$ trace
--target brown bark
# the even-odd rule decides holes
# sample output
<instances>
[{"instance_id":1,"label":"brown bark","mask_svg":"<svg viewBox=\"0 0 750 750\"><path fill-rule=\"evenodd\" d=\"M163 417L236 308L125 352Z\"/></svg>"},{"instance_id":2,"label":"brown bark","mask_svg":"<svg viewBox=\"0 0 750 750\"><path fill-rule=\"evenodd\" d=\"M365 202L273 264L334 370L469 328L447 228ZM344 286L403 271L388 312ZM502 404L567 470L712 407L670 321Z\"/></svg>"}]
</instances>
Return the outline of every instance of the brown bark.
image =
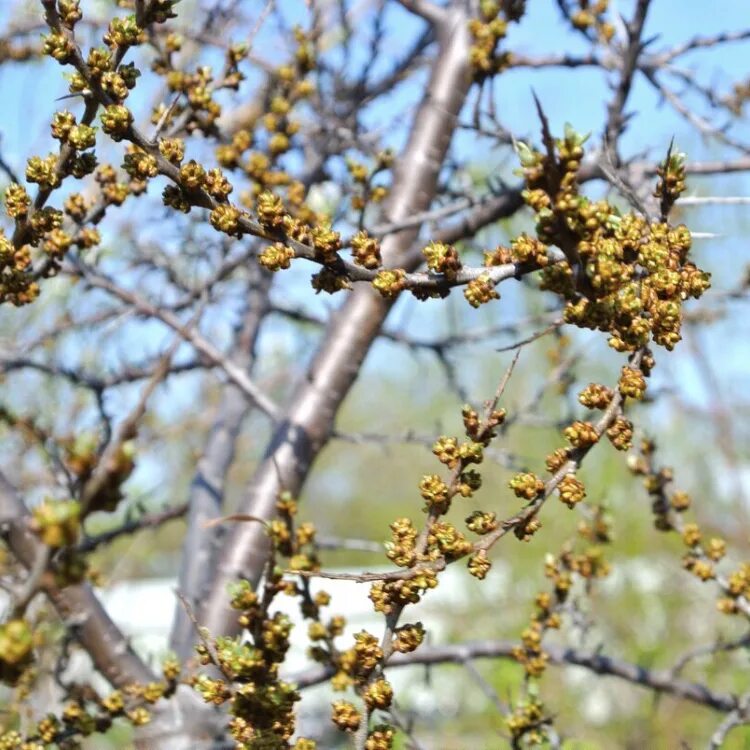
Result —
<instances>
[{"instance_id":1,"label":"brown bark","mask_svg":"<svg viewBox=\"0 0 750 750\"><path fill-rule=\"evenodd\" d=\"M95 667L116 687L121 688L132 683L146 683L156 679L154 673L133 650L123 634L109 616L89 584L82 584L58 588L48 575L43 575L39 581L40 587L52 602L62 620L69 624L78 642L89 654ZM12 552L23 565L30 569L43 551L42 544L28 529L29 514L20 496L5 476L0 473L0 515L4 535Z\"/></svg>"}]
</instances>

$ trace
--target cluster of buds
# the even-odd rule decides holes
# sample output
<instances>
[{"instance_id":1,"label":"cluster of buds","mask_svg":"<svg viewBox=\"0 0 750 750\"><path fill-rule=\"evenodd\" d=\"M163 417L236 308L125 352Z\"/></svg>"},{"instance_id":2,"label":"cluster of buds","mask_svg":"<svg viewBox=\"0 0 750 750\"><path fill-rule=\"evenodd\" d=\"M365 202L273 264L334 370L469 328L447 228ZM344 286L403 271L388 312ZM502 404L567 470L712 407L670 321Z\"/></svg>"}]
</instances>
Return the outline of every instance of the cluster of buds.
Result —
<instances>
[{"instance_id":1,"label":"cluster of buds","mask_svg":"<svg viewBox=\"0 0 750 750\"><path fill-rule=\"evenodd\" d=\"M409 653L415 651L421 644L425 636L425 631L421 622L404 625L396 629L394 635L393 647L395 651L402 653Z\"/></svg>"},{"instance_id":2,"label":"cluster of buds","mask_svg":"<svg viewBox=\"0 0 750 750\"><path fill-rule=\"evenodd\" d=\"M464 557L471 552L473 546L453 524L443 521L436 521L431 525L428 537L428 548L438 551L443 558L449 562Z\"/></svg>"},{"instance_id":3,"label":"cluster of buds","mask_svg":"<svg viewBox=\"0 0 750 750\"><path fill-rule=\"evenodd\" d=\"M542 288L555 292L565 300L564 318L568 323L609 333L609 345L618 351L633 351L646 346L652 341L671 350L680 339L683 300L700 297L709 285L709 275L688 261L692 235L684 225L674 226L667 223L666 212L660 222L651 222L633 213L623 215L607 201L592 202L580 195L577 177L586 138L566 125L564 138L557 140L547 153L537 152L520 142L517 146L526 187L524 198L536 213L538 238L545 244L554 244L562 249L566 259L547 266L542 273ZM663 197L664 212L668 210L684 186L684 155L672 154L662 166L663 177L657 192Z\"/></svg>"},{"instance_id":4,"label":"cluster of buds","mask_svg":"<svg viewBox=\"0 0 750 750\"><path fill-rule=\"evenodd\" d=\"M73 500L59 500L47 499L32 509L32 528L45 545L55 549L72 545L77 541L80 532L81 510L80 502Z\"/></svg>"},{"instance_id":5,"label":"cluster of buds","mask_svg":"<svg viewBox=\"0 0 750 750\"><path fill-rule=\"evenodd\" d=\"M517 497L530 501L534 499L544 492L545 488L544 482L533 473L519 473L512 478L509 482L509 486Z\"/></svg>"},{"instance_id":6,"label":"cluster of buds","mask_svg":"<svg viewBox=\"0 0 750 750\"><path fill-rule=\"evenodd\" d=\"M46 234L42 244L42 248L47 255L51 258L58 261L62 258L73 243L73 238L66 232L60 229L54 229Z\"/></svg>"},{"instance_id":7,"label":"cluster of buds","mask_svg":"<svg viewBox=\"0 0 750 750\"><path fill-rule=\"evenodd\" d=\"M291 261L294 257L294 249L278 242L266 247L258 256L258 262L268 270L274 272L283 269L289 268Z\"/></svg>"},{"instance_id":8,"label":"cluster of buds","mask_svg":"<svg viewBox=\"0 0 750 750\"><path fill-rule=\"evenodd\" d=\"M506 417L506 413L505 409L492 409L488 414L484 420L480 420L479 414L471 405L465 404L462 409L462 419L467 436L474 442L487 446L496 435L496 428L500 426L504 423Z\"/></svg>"},{"instance_id":9,"label":"cluster of buds","mask_svg":"<svg viewBox=\"0 0 750 750\"><path fill-rule=\"evenodd\" d=\"M382 264L382 260L380 250L380 245L377 239L369 237L366 232L360 230L351 240L351 246L353 258L356 264L368 269L376 269Z\"/></svg>"},{"instance_id":10,"label":"cluster of buds","mask_svg":"<svg viewBox=\"0 0 750 750\"><path fill-rule=\"evenodd\" d=\"M342 245L340 234L324 224L312 227L311 236L313 246L320 261L325 264L335 264L338 257L337 253L341 249Z\"/></svg>"},{"instance_id":11,"label":"cluster of buds","mask_svg":"<svg viewBox=\"0 0 750 750\"><path fill-rule=\"evenodd\" d=\"M336 292L351 288L351 284L346 276L336 272L328 268L323 268L311 277L311 286L318 294L322 291L331 294L335 294Z\"/></svg>"},{"instance_id":12,"label":"cluster of buds","mask_svg":"<svg viewBox=\"0 0 750 750\"><path fill-rule=\"evenodd\" d=\"M393 697L393 690L390 684L384 678L378 678L367 685L363 692L363 697L369 710L386 710L390 707Z\"/></svg>"},{"instance_id":13,"label":"cluster of buds","mask_svg":"<svg viewBox=\"0 0 750 750\"><path fill-rule=\"evenodd\" d=\"M434 512L440 514L447 512L450 503L449 488L447 484L437 475L424 475L420 481L419 486L420 493L426 504L424 509L429 512Z\"/></svg>"},{"instance_id":14,"label":"cluster of buds","mask_svg":"<svg viewBox=\"0 0 750 750\"><path fill-rule=\"evenodd\" d=\"M727 596L719 600L716 607L722 612L726 614L733 614L739 611L738 600L742 597L746 601L750 600L750 562L744 562L735 570L729 574L727 578L726 591Z\"/></svg>"},{"instance_id":15,"label":"cluster of buds","mask_svg":"<svg viewBox=\"0 0 750 750\"><path fill-rule=\"evenodd\" d=\"M418 532L409 518L398 518L390 526L392 534L392 540L385 544L386 553L387 557L397 565L403 567L411 567L416 560L415 544L418 536Z\"/></svg>"},{"instance_id":16,"label":"cluster of buds","mask_svg":"<svg viewBox=\"0 0 750 750\"><path fill-rule=\"evenodd\" d=\"M512 712L506 719L506 724L511 735L514 747L521 747L522 741L527 746L543 745L548 737L546 726L553 720L544 712L544 706L536 695L532 694L529 698L516 704Z\"/></svg>"},{"instance_id":17,"label":"cluster of buds","mask_svg":"<svg viewBox=\"0 0 750 750\"><path fill-rule=\"evenodd\" d=\"M500 297L490 276L488 273L484 273L468 282L464 290L464 295L466 299L472 307L477 308L495 299L499 299Z\"/></svg>"},{"instance_id":18,"label":"cluster of buds","mask_svg":"<svg viewBox=\"0 0 750 750\"><path fill-rule=\"evenodd\" d=\"M620 451L625 451L629 450L632 444L633 434L633 425L631 421L619 415L607 430L607 435L613 446Z\"/></svg>"},{"instance_id":19,"label":"cluster of buds","mask_svg":"<svg viewBox=\"0 0 750 750\"><path fill-rule=\"evenodd\" d=\"M485 535L494 531L498 528L498 523L496 514L492 512L475 511L465 519L466 526L471 531L479 535Z\"/></svg>"},{"instance_id":20,"label":"cluster of buds","mask_svg":"<svg viewBox=\"0 0 750 750\"><path fill-rule=\"evenodd\" d=\"M504 70L511 64L512 58L509 52L500 53L497 48L506 35L509 22L518 22L523 15L525 3L512 0L483 0L480 4L480 16L469 21L469 29L472 39L470 58L475 81L480 82Z\"/></svg>"},{"instance_id":21,"label":"cluster of buds","mask_svg":"<svg viewBox=\"0 0 750 750\"><path fill-rule=\"evenodd\" d=\"M579 393L578 399L581 404L589 409L606 409L609 405L614 395L612 389L600 384L591 383Z\"/></svg>"},{"instance_id":22,"label":"cluster of buds","mask_svg":"<svg viewBox=\"0 0 750 750\"><path fill-rule=\"evenodd\" d=\"M242 237L242 229L240 225L240 220L243 214L242 210L230 204L223 203L218 205L211 211L209 219L211 224L216 230L232 236L238 237Z\"/></svg>"},{"instance_id":23,"label":"cluster of buds","mask_svg":"<svg viewBox=\"0 0 750 750\"><path fill-rule=\"evenodd\" d=\"M131 193L135 193L138 189L134 183L127 183L119 182L117 171L110 164L104 164L97 169L95 175L95 180L99 184L103 200L108 205L120 206Z\"/></svg>"},{"instance_id":24,"label":"cluster of buds","mask_svg":"<svg viewBox=\"0 0 750 750\"><path fill-rule=\"evenodd\" d=\"M486 577L490 570L492 564L490 560L486 549L479 549L469 557L467 568L470 574L477 579L482 580Z\"/></svg>"},{"instance_id":25,"label":"cluster of buds","mask_svg":"<svg viewBox=\"0 0 750 750\"><path fill-rule=\"evenodd\" d=\"M559 494L560 500L570 508L575 507L578 503L582 502L586 495L585 488L582 482L572 473L568 473L562 479L558 485L557 489Z\"/></svg>"},{"instance_id":26,"label":"cluster of buds","mask_svg":"<svg viewBox=\"0 0 750 750\"><path fill-rule=\"evenodd\" d=\"M727 97L725 101L731 112L737 116L741 115L745 104L750 100L750 79L746 79L733 85L732 90L732 94Z\"/></svg>"},{"instance_id":27,"label":"cluster of buds","mask_svg":"<svg viewBox=\"0 0 750 750\"><path fill-rule=\"evenodd\" d=\"M393 154L390 150L377 153L375 163L371 169L360 162L350 158L346 160L346 165L355 188L351 198L351 208L362 213L371 203L377 204L382 202L388 194L388 189L383 185L374 185L374 178L391 167L394 159Z\"/></svg>"},{"instance_id":28,"label":"cluster of buds","mask_svg":"<svg viewBox=\"0 0 750 750\"><path fill-rule=\"evenodd\" d=\"M646 381L643 373L639 368L635 368L628 366L624 366L621 372L621 376L618 385L619 390L622 396L639 400L643 398L646 388Z\"/></svg>"},{"instance_id":29,"label":"cluster of buds","mask_svg":"<svg viewBox=\"0 0 750 750\"><path fill-rule=\"evenodd\" d=\"M75 46L72 40L65 34L53 30L48 34L43 36L43 43L42 50L44 54L50 56L59 63L63 65L67 64L71 58L75 50Z\"/></svg>"},{"instance_id":30,"label":"cluster of buds","mask_svg":"<svg viewBox=\"0 0 750 750\"><path fill-rule=\"evenodd\" d=\"M26 244L17 249L10 239L5 236L0 229L0 302L7 302L16 306L21 306L32 301L38 296L39 288L28 271L31 264L30 248Z\"/></svg>"},{"instance_id":31,"label":"cluster of buds","mask_svg":"<svg viewBox=\"0 0 750 750\"><path fill-rule=\"evenodd\" d=\"M674 152L670 149L667 157L657 169L658 181L653 195L660 199L662 218L665 220L674 204L686 188L686 157L684 153Z\"/></svg>"},{"instance_id":32,"label":"cluster of buds","mask_svg":"<svg viewBox=\"0 0 750 750\"><path fill-rule=\"evenodd\" d=\"M700 554L688 552L683 559L683 567L697 577L700 581L707 581L716 577L716 575L713 563Z\"/></svg>"},{"instance_id":33,"label":"cluster of buds","mask_svg":"<svg viewBox=\"0 0 750 750\"><path fill-rule=\"evenodd\" d=\"M582 449L586 449L595 444L599 439L599 435L595 427L590 422L576 421L564 429L563 433L565 437L571 444L575 448Z\"/></svg>"},{"instance_id":34,"label":"cluster of buds","mask_svg":"<svg viewBox=\"0 0 750 750\"><path fill-rule=\"evenodd\" d=\"M321 591L313 599L308 591L285 578L282 568L274 562L278 555L288 558L288 568L293 571L313 571L319 566L314 548L315 528L310 523L293 524L298 510L296 501L288 492L282 492L277 499L278 518L267 526L267 532L271 540L272 571L264 582L264 593L256 592L248 581L237 581L230 589L230 605L239 612L238 621L247 633L246 637L221 637L212 639L208 647L205 642L196 647L201 664L212 664L220 670L221 677L200 674L193 677L192 684L206 702L216 705L231 703L229 733L239 746L282 748L286 750L314 750L315 744L305 738L290 742L295 729L294 705L301 697L294 687L279 678L279 669L289 648L292 623L288 616L280 612L270 613L269 608L275 596L280 593L302 597L302 615L310 619L309 636L315 645L313 656L322 662L330 663L332 656L325 649L343 630L343 618L333 618L327 627L320 620L320 608L329 602L329 597Z\"/></svg>"},{"instance_id":35,"label":"cluster of buds","mask_svg":"<svg viewBox=\"0 0 750 750\"><path fill-rule=\"evenodd\" d=\"M523 233L512 241L510 251L510 261L514 263L527 265L536 268L543 268L547 266L549 262L548 253L548 247L538 239L530 237ZM489 259L496 264L496 261L503 255L498 256L498 250Z\"/></svg>"},{"instance_id":36,"label":"cluster of buds","mask_svg":"<svg viewBox=\"0 0 750 750\"><path fill-rule=\"evenodd\" d=\"M6 189L4 198L5 202L5 209L8 216L14 219L21 219L27 216L31 202L30 197L25 189L16 183L11 183Z\"/></svg>"},{"instance_id":37,"label":"cluster of buds","mask_svg":"<svg viewBox=\"0 0 750 750\"><path fill-rule=\"evenodd\" d=\"M395 298L405 288L404 271L400 269L394 269L390 270L383 270L378 273L372 283L373 287L385 298Z\"/></svg>"},{"instance_id":38,"label":"cluster of buds","mask_svg":"<svg viewBox=\"0 0 750 750\"><path fill-rule=\"evenodd\" d=\"M454 278L462 266L461 260L455 247L437 242L431 242L424 248L422 252L427 262L427 266L432 272L443 275L449 279Z\"/></svg>"},{"instance_id":39,"label":"cluster of buds","mask_svg":"<svg viewBox=\"0 0 750 750\"><path fill-rule=\"evenodd\" d=\"M9 685L15 685L33 662L34 639L30 625L25 619L16 618L8 620L0 626L0 682Z\"/></svg>"},{"instance_id":40,"label":"cluster of buds","mask_svg":"<svg viewBox=\"0 0 750 750\"><path fill-rule=\"evenodd\" d=\"M545 464L548 472L554 474L566 464L570 459L570 450L565 448L558 448L546 457Z\"/></svg>"},{"instance_id":41,"label":"cluster of buds","mask_svg":"<svg viewBox=\"0 0 750 750\"><path fill-rule=\"evenodd\" d=\"M578 0L579 7L570 14L570 20L574 28L585 32L591 29L595 31L599 40L605 43L609 42L614 35L614 26L605 19L609 4L609 0L596 0L592 3L591 0Z\"/></svg>"},{"instance_id":42,"label":"cluster of buds","mask_svg":"<svg viewBox=\"0 0 750 750\"><path fill-rule=\"evenodd\" d=\"M54 138L64 143L68 144L75 149L81 151L93 147L96 140L96 128L90 126L85 124L78 124L74 115L67 111L56 112L53 118L51 125L51 133Z\"/></svg>"},{"instance_id":43,"label":"cluster of buds","mask_svg":"<svg viewBox=\"0 0 750 750\"><path fill-rule=\"evenodd\" d=\"M369 597L373 604L375 611L387 614L393 612L395 608L418 603L425 592L436 587L438 583L436 573L432 568L424 567L414 567L411 575L408 579L392 581L379 581L373 584L369 593Z\"/></svg>"},{"instance_id":44,"label":"cluster of buds","mask_svg":"<svg viewBox=\"0 0 750 750\"><path fill-rule=\"evenodd\" d=\"M112 49L119 47L127 47L137 45L143 43L147 38L144 30L138 26L135 16L130 15L125 17L116 17L111 20L108 29L103 38L104 42Z\"/></svg>"},{"instance_id":45,"label":"cluster of buds","mask_svg":"<svg viewBox=\"0 0 750 750\"><path fill-rule=\"evenodd\" d=\"M395 735L394 729L390 726L382 724L374 727L368 734L365 743L365 750L391 750L393 747L393 743Z\"/></svg>"},{"instance_id":46,"label":"cluster of buds","mask_svg":"<svg viewBox=\"0 0 750 750\"><path fill-rule=\"evenodd\" d=\"M133 116L129 109L123 105L117 104L112 104L105 108L100 117L103 131L115 141L121 141L128 133L133 121Z\"/></svg>"},{"instance_id":47,"label":"cluster of buds","mask_svg":"<svg viewBox=\"0 0 750 750\"><path fill-rule=\"evenodd\" d=\"M28 159L25 174L27 181L31 183L37 183L43 188L52 189L58 186L61 181L61 177L58 171L57 162L57 158L54 154L50 154L44 158L37 156L33 156Z\"/></svg>"},{"instance_id":48,"label":"cluster of buds","mask_svg":"<svg viewBox=\"0 0 750 750\"><path fill-rule=\"evenodd\" d=\"M340 730L353 733L359 728L362 718L360 713L352 703L344 700L337 700L332 705L332 711L331 720Z\"/></svg>"},{"instance_id":49,"label":"cluster of buds","mask_svg":"<svg viewBox=\"0 0 750 750\"><path fill-rule=\"evenodd\" d=\"M158 174L158 166L156 158L152 155L134 146L130 146L124 158L122 168L132 179L144 181L154 177Z\"/></svg>"}]
</instances>

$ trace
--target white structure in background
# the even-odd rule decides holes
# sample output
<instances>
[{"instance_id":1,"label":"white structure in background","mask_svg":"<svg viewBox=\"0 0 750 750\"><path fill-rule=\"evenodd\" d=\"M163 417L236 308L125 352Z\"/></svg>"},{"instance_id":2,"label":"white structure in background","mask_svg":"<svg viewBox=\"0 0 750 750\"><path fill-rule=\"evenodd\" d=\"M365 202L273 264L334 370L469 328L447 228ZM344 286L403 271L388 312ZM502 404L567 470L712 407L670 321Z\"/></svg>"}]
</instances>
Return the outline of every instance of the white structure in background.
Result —
<instances>
[{"instance_id":1,"label":"white structure in background","mask_svg":"<svg viewBox=\"0 0 750 750\"><path fill-rule=\"evenodd\" d=\"M166 651L176 599L174 578L123 581L99 593L111 617L130 638L135 651L156 666ZM438 588L430 591L425 600L407 610L404 622L422 621L428 628L428 642L439 643L449 641L450 634L467 630L463 615L477 608L502 608L509 594L510 582L508 569L499 562L485 581L479 582L469 576L464 566L450 568L440 575ZM338 641L344 649L351 644L353 634L365 629L379 637L383 633L384 617L374 611L368 596L369 584L343 580L317 579L312 584L313 592L323 589L331 595L331 603L323 610L326 615L343 615L347 623L345 632ZM450 718L466 708L452 691L432 689L425 666L393 669L388 675L398 697L422 718ZM300 613L298 599L279 594L270 611L283 611L295 625L292 631L291 646L281 674L287 677L315 665L306 654L308 646L307 626ZM304 734L305 729L319 736L322 724L329 725L329 705L334 696L328 684L305 690L298 718L298 729ZM480 636L470 632L468 638Z\"/></svg>"},{"instance_id":2,"label":"white structure in background","mask_svg":"<svg viewBox=\"0 0 750 750\"><path fill-rule=\"evenodd\" d=\"M430 591L423 601L405 610L404 622L422 621L428 628L428 641L435 644L492 637L498 619L503 620L505 612L517 609L518 601L530 601L533 590L522 590L511 580L511 566L500 559L495 561L487 579L480 582L469 576L464 565L452 566L439 575L439 587ZM106 609L123 631L131 637L134 648L146 659L157 664L167 647L176 598L174 591L176 583L172 578L121 582L101 593ZM434 718L436 730L440 722L468 710L480 710L486 701L467 674L447 690L439 680L429 680L427 669L418 666L391 670L388 675L400 700L420 716L420 725ZM340 614L346 618L347 628L339 643L344 647L351 643L353 634L364 629L380 637L383 629L383 616L375 612L368 597L369 584L343 580L315 579L312 585L313 592L324 588L331 596L331 604L323 611L329 615ZM658 600L658 592L665 578L664 571L637 563L622 561L600 586L614 594L628 586L644 596L644 618L657 624L663 613ZM283 675L288 677L313 665L306 653L308 647L307 626L300 614L297 599L279 594L271 610L285 612L295 624ZM591 724L605 723L617 709L617 702L628 703L613 684L585 694L590 698L581 701L580 710ZM332 693L326 684L306 691L301 705L300 730L308 723L316 731L327 718ZM584 669L570 668L557 675L573 688L589 682L590 674Z\"/></svg>"},{"instance_id":3,"label":"white structure in background","mask_svg":"<svg viewBox=\"0 0 750 750\"><path fill-rule=\"evenodd\" d=\"M175 593L176 580L154 578L116 583L98 593L110 616L130 639L135 650L150 663L157 663L166 652L174 610L177 600ZM508 597L509 579L499 563L487 579L480 583L468 575L464 566L449 568L440 575L438 588L430 591L423 602L408 608L403 622L423 621L428 626L431 642L442 642L447 631L456 626L461 613L483 604L496 606ZM315 579L311 587L313 592L323 589L331 595L331 603L323 610L324 616L341 615L346 618L347 626L339 641L343 646L351 642L353 634L364 629L378 636L383 632L384 616L375 612L368 596L369 584L345 580ZM291 640L292 645L285 664L285 675L296 672L312 665L306 653L309 642L307 638L307 624L301 616L298 599L281 594L274 601L271 611L280 611L288 615L294 624Z\"/></svg>"},{"instance_id":4,"label":"white structure in background","mask_svg":"<svg viewBox=\"0 0 750 750\"><path fill-rule=\"evenodd\" d=\"M436 644L487 638L497 634L497 621L505 619L505 613L517 611L518 601L529 601L535 591L512 580L510 566L499 558L485 581L479 582L469 576L464 565L451 566L439 576L439 585L420 603L407 609L404 622L422 621L428 629L427 641ZM107 611L142 657L157 668L166 652L176 600L176 580L171 578L122 581L98 592ZM467 673L457 680L458 671L449 682L428 679L429 673L425 667L416 666L389 670L399 703L420 716L418 725L439 733L441 721L472 710L481 710L487 699ZM327 616L344 615L348 625L339 642L344 649L351 643L353 634L364 629L380 637L383 627L383 616L374 611L368 596L369 584L316 578L312 585L313 592L324 588L331 596L331 604L323 611ZM601 583L602 594L620 592L627 587L643 596L643 617L657 638L662 630L664 613L657 594L669 573L657 566L621 561L608 579ZM282 675L289 677L313 665L306 653L309 644L306 624L301 616L297 599L279 594L271 610L285 612L295 625L291 638L291 647ZM596 691L584 691L579 709L586 720L593 724L604 723L638 697L623 694L617 683L608 685L601 683ZM299 714L298 729L319 736L329 728L329 706L333 695L328 685L324 684L305 691ZM92 679L90 663L83 653L74 652L67 675L79 680ZM589 684L590 675L581 668L567 668L559 677L574 690L582 684ZM32 695L40 703L31 710L48 711L54 706L56 692L51 684L50 691ZM700 637L708 623L702 622L690 627ZM102 691L108 689L102 678L93 678ZM0 590L0 617L7 602Z\"/></svg>"}]
</instances>

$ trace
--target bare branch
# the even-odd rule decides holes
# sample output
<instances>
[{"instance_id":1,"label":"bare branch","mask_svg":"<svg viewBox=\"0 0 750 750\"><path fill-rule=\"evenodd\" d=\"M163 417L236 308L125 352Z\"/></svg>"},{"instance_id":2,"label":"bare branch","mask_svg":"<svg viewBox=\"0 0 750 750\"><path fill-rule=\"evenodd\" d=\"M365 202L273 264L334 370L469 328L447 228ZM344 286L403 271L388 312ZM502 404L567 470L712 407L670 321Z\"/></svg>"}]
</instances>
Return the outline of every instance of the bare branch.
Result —
<instances>
[{"instance_id":1,"label":"bare branch","mask_svg":"<svg viewBox=\"0 0 750 750\"><path fill-rule=\"evenodd\" d=\"M444 23L446 19L446 10L428 0L396 0L400 5L410 12L421 17L426 21L432 24L437 24Z\"/></svg>"},{"instance_id":2,"label":"bare branch","mask_svg":"<svg viewBox=\"0 0 750 750\"><path fill-rule=\"evenodd\" d=\"M562 646L545 646L544 651L552 664L563 666L575 666L584 668L596 674L616 677L630 683L708 707L721 712L734 711L737 707L737 700L733 696L715 692L702 685L673 677L671 672L653 670L596 652L590 653ZM423 645L417 651L407 654L394 654L387 664L388 669L406 666L454 663L462 665L471 660L486 658L501 658L514 660L519 644L505 641L484 641L457 645L433 646ZM301 690L320 683L330 678L330 671L323 667L316 667L289 677Z\"/></svg>"},{"instance_id":3,"label":"bare branch","mask_svg":"<svg viewBox=\"0 0 750 750\"><path fill-rule=\"evenodd\" d=\"M154 674L132 649L128 641L108 615L88 584L77 584L59 590L51 578L44 576L42 580L44 593L49 597L63 622L67 624L75 638L90 655L96 668L116 687L121 688L134 683L148 683L155 680ZM28 531L28 514L21 499L4 475L0 472L0 516L5 537L13 554L28 568L39 558L41 542Z\"/></svg>"}]
</instances>

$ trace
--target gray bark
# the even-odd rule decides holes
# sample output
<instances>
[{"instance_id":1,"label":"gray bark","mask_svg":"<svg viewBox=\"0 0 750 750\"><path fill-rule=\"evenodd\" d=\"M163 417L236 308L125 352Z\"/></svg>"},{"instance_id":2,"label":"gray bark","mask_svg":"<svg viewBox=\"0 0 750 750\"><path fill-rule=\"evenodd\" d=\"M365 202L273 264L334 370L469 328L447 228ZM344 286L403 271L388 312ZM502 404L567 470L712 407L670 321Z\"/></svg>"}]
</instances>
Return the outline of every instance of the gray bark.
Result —
<instances>
[{"instance_id":1,"label":"gray bark","mask_svg":"<svg viewBox=\"0 0 750 750\"><path fill-rule=\"evenodd\" d=\"M183 543L178 584L178 590L191 604L195 610L206 592L210 575L222 537L222 527L206 528L205 523L223 513L225 480L234 458L237 437L250 404L239 388L229 383L225 387L201 458L189 490L187 530ZM256 267L245 314L231 360L246 372L251 371L255 358L255 347L261 324L268 311L268 292L270 285L270 275ZM169 646L183 661L189 657L195 640L194 627L181 602L177 600Z\"/></svg>"},{"instance_id":2,"label":"gray bark","mask_svg":"<svg viewBox=\"0 0 750 750\"><path fill-rule=\"evenodd\" d=\"M368 286L362 284L353 291L330 325L304 381L292 398L286 417L275 433L264 460L249 484L241 512L267 519L273 518L278 492L283 489L298 493L318 455L329 438L337 411L355 380L365 356L376 338L393 303L384 300ZM427 209L435 196L438 177L470 85L469 54L470 43L465 10L455 3L437 25L438 49L425 95L417 111L407 146L398 161L388 208L388 221L395 222ZM236 618L227 601L226 585L241 576L258 583L267 555L267 541L260 524L235 524L217 564L209 594L200 610L199 620L215 635L237 632ZM414 268L421 260L409 252L420 228L414 227L388 237L382 245L385 266Z\"/></svg>"}]
</instances>

